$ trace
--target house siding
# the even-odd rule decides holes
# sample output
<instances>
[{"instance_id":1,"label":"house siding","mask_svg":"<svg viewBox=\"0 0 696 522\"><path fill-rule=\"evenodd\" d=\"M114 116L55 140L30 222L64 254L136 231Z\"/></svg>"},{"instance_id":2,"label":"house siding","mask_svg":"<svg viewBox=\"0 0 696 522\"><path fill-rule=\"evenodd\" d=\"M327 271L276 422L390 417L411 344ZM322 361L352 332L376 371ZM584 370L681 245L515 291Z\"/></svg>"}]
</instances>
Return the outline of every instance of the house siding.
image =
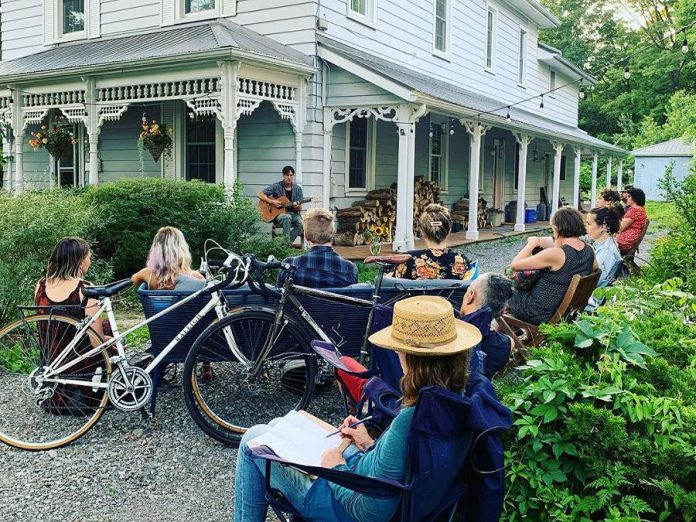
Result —
<instances>
[{"instance_id":1,"label":"house siding","mask_svg":"<svg viewBox=\"0 0 696 522\"><path fill-rule=\"evenodd\" d=\"M667 168L670 162L674 161L674 167L672 173L676 180L681 181L688 175L693 164L693 158L689 157L647 157L636 156L635 161L635 176L633 184L637 187L643 189L646 195L646 200L657 201L664 201L665 197L658 185L659 181L664 177ZM623 177L624 183L630 182L628 172L624 168Z\"/></svg>"},{"instance_id":2,"label":"house siding","mask_svg":"<svg viewBox=\"0 0 696 522\"><path fill-rule=\"evenodd\" d=\"M43 51L42 0L3 0L0 7L2 14L1 36L2 40L2 55L3 61L10 60L41 51Z\"/></svg>"}]
</instances>

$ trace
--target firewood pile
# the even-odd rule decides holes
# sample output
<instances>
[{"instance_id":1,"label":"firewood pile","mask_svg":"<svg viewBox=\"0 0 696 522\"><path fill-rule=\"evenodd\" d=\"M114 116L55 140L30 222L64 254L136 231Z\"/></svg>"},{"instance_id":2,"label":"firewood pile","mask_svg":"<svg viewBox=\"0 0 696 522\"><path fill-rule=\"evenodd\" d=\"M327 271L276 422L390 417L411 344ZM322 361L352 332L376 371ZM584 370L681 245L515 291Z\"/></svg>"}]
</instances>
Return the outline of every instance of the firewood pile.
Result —
<instances>
[{"instance_id":1,"label":"firewood pile","mask_svg":"<svg viewBox=\"0 0 696 522\"><path fill-rule=\"evenodd\" d=\"M453 204L452 213L453 221L461 223L465 228L468 221L469 205L469 198L463 198ZM484 198L479 198L478 203L477 219L479 228L485 228L491 226L486 213L487 206L487 202Z\"/></svg>"},{"instance_id":2,"label":"firewood pile","mask_svg":"<svg viewBox=\"0 0 696 522\"><path fill-rule=\"evenodd\" d=\"M335 244L341 246L358 246L370 243L375 240L381 242L392 242L396 219L396 182L388 188L372 190L367 193L364 200L354 202L351 207L337 210L336 215L338 222L338 228L335 238ZM436 183L424 180L421 175L415 179L414 194L414 232L418 218L427 204L439 201L439 187Z\"/></svg>"}]
</instances>

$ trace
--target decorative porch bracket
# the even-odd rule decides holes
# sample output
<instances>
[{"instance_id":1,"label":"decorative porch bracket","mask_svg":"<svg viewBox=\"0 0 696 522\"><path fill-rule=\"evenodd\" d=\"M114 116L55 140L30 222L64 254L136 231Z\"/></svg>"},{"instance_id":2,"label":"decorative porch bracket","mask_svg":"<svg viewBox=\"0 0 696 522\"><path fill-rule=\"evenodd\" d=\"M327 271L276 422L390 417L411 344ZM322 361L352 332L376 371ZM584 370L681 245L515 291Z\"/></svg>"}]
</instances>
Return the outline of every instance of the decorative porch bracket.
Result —
<instances>
[{"instance_id":1,"label":"decorative porch bracket","mask_svg":"<svg viewBox=\"0 0 696 522\"><path fill-rule=\"evenodd\" d=\"M562 158L562 154L565 144L561 142L551 141L551 144L555 152L554 163L554 170L552 194L551 216L559 209L560 189L560 179Z\"/></svg>"},{"instance_id":2,"label":"decorative porch bracket","mask_svg":"<svg viewBox=\"0 0 696 522\"><path fill-rule=\"evenodd\" d=\"M525 231L525 205L526 183L527 162L528 152L528 146L535 137L531 135L522 133L515 133L514 136L517 143L520 147L519 155L518 174L517 204L516 211L516 221L513 230L522 232Z\"/></svg>"},{"instance_id":3,"label":"decorative porch bracket","mask_svg":"<svg viewBox=\"0 0 696 522\"><path fill-rule=\"evenodd\" d=\"M485 134L491 127L478 121L462 119L460 122L465 128L470 136L469 196L469 206L468 225L466 234L466 238L476 240L479 238L478 225L478 198L479 188L478 184L481 161L481 153L482 139Z\"/></svg>"}]
</instances>

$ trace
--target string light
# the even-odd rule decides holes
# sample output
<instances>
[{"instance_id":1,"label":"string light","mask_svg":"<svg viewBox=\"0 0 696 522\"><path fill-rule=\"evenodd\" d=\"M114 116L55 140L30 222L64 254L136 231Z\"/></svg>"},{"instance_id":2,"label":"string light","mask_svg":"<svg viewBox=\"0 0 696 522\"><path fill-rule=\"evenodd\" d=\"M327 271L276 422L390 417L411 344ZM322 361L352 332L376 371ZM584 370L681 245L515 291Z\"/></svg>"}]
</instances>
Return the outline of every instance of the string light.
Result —
<instances>
[{"instance_id":1,"label":"string light","mask_svg":"<svg viewBox=\"0 0 696 522\"><path fill-rule=\"evenodd\" d=\"M683 35L683 39L681 49L682 54L687 54L689 50L689 47L685 29L682 30Z\"/></svg>"},{"instance_id":2,"label":"string light","mask_svg":"<svg viewBox=\"0 0 696 522\"><path fill-rule=\"evenodd\" d=\"M544 94L541 94L540 97L541 99L539 107L542 109L544 109Z\"/></svg>"},{"instance_id":3,"label":"string light","mask_svg":"<svg viewBox=\"0 0 696 522\"><path fill-rule=\"evenodd\" d=\"M455 133L454 127L454 123L452 119L450 119L450 128L449 132L450 136L454 135Z\"/></svg>"},{"instance_id":4,"label":"string light","mask_svg":"<svg viewBox=\"0 0 696 522\"><path fill-rule=\"evenodd\" d=\"M507 106L507 110L506 119L509 121L511 118L510 109L510 105Z\"/></svg>"},{"instance_id":5,"label":"string light","mask_svg":"<svg viewBox=\"0 0 696 522\"><path fill-rule=\"evenodd\" d=\"M626 81L630 80L631 76L631 74L628 64L624 69L624 71L623 76Z\"/></svg>"},{"instance_id":6,"label":"string light","mask_svg":"<svg viewBox=\"0 0 696 522\"><path fill-rule=\"evenodd\" d=\"M578 96L580 100L584 100L586 97L585 87L580 87L578 94Z\"/></svg>"},{"instance_id":7,"label":"string light","mask_svg":"<svg viewBox=\"0 0 696 522\"><path fill-rule=\"evenodd\" d=\"M432 124L430 124L429 131L429 137L432 138L434 133L433 134Z\"/></svg>"}]
</instances>

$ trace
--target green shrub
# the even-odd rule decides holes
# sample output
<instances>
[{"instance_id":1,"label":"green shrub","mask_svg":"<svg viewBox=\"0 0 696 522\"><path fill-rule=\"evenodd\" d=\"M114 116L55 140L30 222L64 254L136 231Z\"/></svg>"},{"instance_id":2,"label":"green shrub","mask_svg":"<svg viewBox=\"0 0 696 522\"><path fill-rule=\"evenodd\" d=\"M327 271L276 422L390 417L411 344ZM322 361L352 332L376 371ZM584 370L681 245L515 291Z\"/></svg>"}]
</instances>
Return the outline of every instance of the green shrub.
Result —
<instances>
[{"instance_id":1,"label":"green shrub","mask_svg":"<svg viewBox=\"0 0 696 522\"><path fill-rule=\"evenodd\" d=\"M94 208L74 192L56 191L29 192L17 197L0 196L0 297L0 323L4 324L17 318L16 305L32 304L36 282L42 277L50 254L58 241L65 236L78 236L92 243L94 238L89 231L98 223L99 217ZM97 283L101 283L111 279L111 270L107 264L95 258L87 278Z\"/></svg>"},{"instance_id":2,"label":"green shrub","mask_svg":"<svg viewBox=\"0 0 696 522\"><path fill-rule=\"evenodd\" d=\"M190 246L195 267L202 255L205 239L214 239L224 247L242 253L251 240L256 248L264 247L264 254L275 252L281 244L266 242L258 237L260 220L251 200L241 197L238 188L229 201L223 186L195 181L177 181L153 178L136 178L90 187L85 191L85 199L96 208L99 216L94 232L97 242L97 250L100 256L112 261L117 277L127 277L144 266L152 240L157 230L163 226L174 226L182 230Z\"/></svg>"}]
</instances>

